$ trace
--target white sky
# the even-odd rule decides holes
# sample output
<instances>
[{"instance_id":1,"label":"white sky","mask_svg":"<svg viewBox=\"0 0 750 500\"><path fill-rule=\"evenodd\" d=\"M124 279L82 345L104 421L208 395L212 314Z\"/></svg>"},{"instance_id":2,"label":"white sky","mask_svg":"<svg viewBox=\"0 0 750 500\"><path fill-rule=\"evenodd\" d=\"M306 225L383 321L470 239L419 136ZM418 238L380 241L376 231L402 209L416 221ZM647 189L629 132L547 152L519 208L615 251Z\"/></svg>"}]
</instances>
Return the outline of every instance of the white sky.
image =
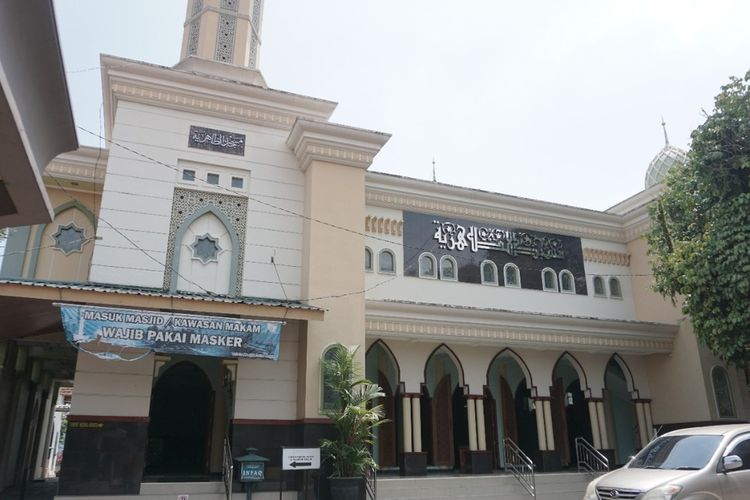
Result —
<instances>
[{"instance_id":1,"label":"white sky","mask_svg":"<svg viewBox=\"0 0 750 500\"><path fill-rule=\"evenodd\" d=\"M691 131L704 120L701 110L711 111L713 98L730 75L741 76L750 68L750 3L746 0L538 0L534 2L497 0L377 0L265 0L260 68L270 87L339 102L331 121L393 134L370 169L430 180L433 156L437 163L437 178L441 182L602 210L640 191L649 161L663 145L661 115L666 118L671 143L687 149ZM178 61L187 0L54 0L76 124L98 131L102 89L98 68L100 52L170 66ZM80 143L95 146L98 140L79 130Z\"/></svg>"}]
</instances>

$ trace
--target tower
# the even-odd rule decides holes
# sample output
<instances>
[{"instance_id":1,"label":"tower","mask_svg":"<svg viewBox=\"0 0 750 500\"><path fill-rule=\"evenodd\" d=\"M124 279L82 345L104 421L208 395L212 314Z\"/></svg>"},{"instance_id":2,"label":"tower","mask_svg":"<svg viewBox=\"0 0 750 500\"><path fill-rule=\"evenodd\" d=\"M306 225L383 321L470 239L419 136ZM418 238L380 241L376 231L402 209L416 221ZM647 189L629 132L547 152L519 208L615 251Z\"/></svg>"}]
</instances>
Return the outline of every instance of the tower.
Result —
<instances>
[{"instance_id":1,"label":"tower","mask_svg":"<svg viewBox=\"0 0 750 500\"><path fill-rule=\"evenodd\" d=\"M261 43L260 35L263 6L263 0L188 0L181 52L180 61L175 68L225 77L250 83L265 86L265 82L258 69L258 61Z\"/></svg>"}]
</instances>

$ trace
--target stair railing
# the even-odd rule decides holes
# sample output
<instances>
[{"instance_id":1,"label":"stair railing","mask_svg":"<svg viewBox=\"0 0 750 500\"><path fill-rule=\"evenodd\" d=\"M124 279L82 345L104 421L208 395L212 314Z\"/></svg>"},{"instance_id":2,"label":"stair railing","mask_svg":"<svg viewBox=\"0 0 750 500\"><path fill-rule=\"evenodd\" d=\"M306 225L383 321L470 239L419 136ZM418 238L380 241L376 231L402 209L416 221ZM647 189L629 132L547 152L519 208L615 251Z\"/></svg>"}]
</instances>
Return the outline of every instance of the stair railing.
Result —
<instances>
[{"instance_id":1,"label":"stair railing","mask_svg":"<svg viewBox=\"0 0 750 500\"><path fill-rule=\"evenodd\" d=\"M231 500L234 462L228 438L224 438L223 455L223 464L222 468L223 480L225 490L226 500Z\"/></svg>"},{"instance_id":2,"label":"stair railing","mask_svg":"<svg viewBox=\"0 0 750 500\"><path fill-rule=\"evenodd\" d=\"M377 496L377 475L376 471L374 467L366 469L364 476L366 493L369 500L376 500Z\"/></svg>"},{"instance_id":3,"label":"stair railing","mask_svg":"<svg viewBox=\"0 0 750 500\"><path fill-rule=\"evenodd\" d=\"M575 444L578 472L586 472L594 476L605 473L609 471L609 462L607 458L582 437L575 437Z\"/></svg>"},{"instance_id":4,"label":"stair railing","mask_svg":"<svg viewBox=\"0 0 750 500\"><path fill-rule=\"evenodd\" d=\"M535 474L535 466L533 462L518 446L518 445L509 438L504 438L503 443L504 447L505 469L511 472L528 493L534 498L536 498Z\"/></svg>"}]
</instances>

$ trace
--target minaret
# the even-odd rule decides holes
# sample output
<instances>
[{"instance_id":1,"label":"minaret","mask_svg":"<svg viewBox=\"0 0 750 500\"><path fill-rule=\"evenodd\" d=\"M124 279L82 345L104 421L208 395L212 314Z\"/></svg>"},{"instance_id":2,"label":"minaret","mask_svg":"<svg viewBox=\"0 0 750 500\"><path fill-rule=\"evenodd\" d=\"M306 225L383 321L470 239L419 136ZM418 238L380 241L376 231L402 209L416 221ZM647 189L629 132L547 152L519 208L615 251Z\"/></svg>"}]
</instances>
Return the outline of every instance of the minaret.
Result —
<instances>
[{"instance_id":1,"label":"minaret","mask_svg":"<svg viewBox=\"0 0 750 500\"><path fill-rule=\"evenodd\" d=\"M180 62L174 67L181 69L234 78L265 86L263 79L258 70L258 61L261 43L260 35L263 6L263 0L188 0L186 18L184 28ZM223 64L234 68L221 67Z\"/></svg>"}]
</instances>

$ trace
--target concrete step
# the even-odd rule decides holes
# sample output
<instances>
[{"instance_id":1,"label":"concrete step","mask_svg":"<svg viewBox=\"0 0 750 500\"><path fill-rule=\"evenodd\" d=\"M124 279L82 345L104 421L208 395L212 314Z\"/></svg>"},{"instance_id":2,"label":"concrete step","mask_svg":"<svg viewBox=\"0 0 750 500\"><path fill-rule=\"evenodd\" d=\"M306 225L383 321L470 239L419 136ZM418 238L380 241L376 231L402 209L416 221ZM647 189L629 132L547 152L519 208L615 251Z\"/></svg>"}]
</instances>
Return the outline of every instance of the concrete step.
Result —
<instances>
[{"instance_id":1,"label":"concrete step","mask_svg":"<svg viewBox=\"0 0 750 500\"><path fill-rule=\"evenodd\" d=\"M504 474L496 474L484 476L448 475L407 478L378 477L377 494L378 500L404 500L429 499L433 500L452 499L483 500L529 500L531 497L512 475ZM536 475L537 500L581 500L589 479L587 475L578 473L545 473Z\"/></svg>"}]
</instances>

